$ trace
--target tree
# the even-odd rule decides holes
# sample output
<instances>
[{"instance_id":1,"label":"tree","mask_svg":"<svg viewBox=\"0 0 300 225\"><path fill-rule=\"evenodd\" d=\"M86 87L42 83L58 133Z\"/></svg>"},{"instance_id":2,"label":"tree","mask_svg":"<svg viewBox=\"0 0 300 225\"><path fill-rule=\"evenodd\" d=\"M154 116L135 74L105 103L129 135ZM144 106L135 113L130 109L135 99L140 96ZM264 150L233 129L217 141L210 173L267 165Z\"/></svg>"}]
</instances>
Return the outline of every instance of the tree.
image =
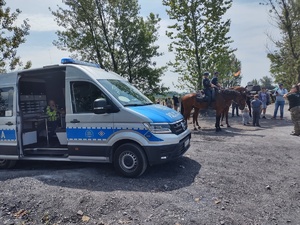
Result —
<instances>
[{"instance_id":1,"label":"tree","mask_svg":"<svg viewBox=\"0 0 300 225\"><path fill-rule=\"evenodd\" d=\"M64 2L69 8L65 8L59 7L57 11L52 11L58 25L65 29L62 31L57 31L58 40L53 42L59 49L70 51L73 55L81 60L97 62L103 67L120 74L146 94L158 93L167 89L159 85L161 76L167 67L156 67L153 58L163 55L157 51L159 47L154 44L158 38L158 24L160 20L158 16L151 13L146 20L138 15L140 8L137 0L65 0Z\"/></svg>"},{"instance_id":2,"label":"tree","mask_svg":"<svg viewBox=\"0 0 300 225\"><path fill-rule=\"evenodd\" d=\"M281 40L274 40L270 37L274 44L275 44L276 50L269 53L268 56L271 62L271 72L274 77L276 82L284 83L287 86L300 82L300 15L300 0L269 0L264 2L270 7L270 15L274 20L276 25L280 30L282 35Z\"/></svg>"},{"instance_id":3,"label":"tree","mask_svg":"<svg viewBox=\"0 0 300 225\"><path fill-rule=\"evenodd\" d=\"M177 87L182 89L187 88L190 90L194 91L201 88L202 75L204 71L211 71L218 70L222 74L226 74L228 70L222 71L224 63L233 51L229 47L229 43L231 43L230 37L226 37L230 26L230 20L222 21L222 17L231 6L232 0L206 1L208 0L163 0L163 5L168 7L167 12L170 18L171 19L177 22L173 25L168 27L167 35L172 41L169 47L169 51L175 52L175 61L168 64L173 67L175 73L180 74Z\"/></svg>"},{"instance_id":4,"label":"tree","mask_svg":"<svg viewBox=\"0 0 300 225\"><path fill-rule=\"evenodd\" d=\"M255 86L260 85L259 81L257 79L253 79L253 80L248 83L250 83Z\"/></svg>"},{"instance_id":5,"label":"tree","mask_svg":"<svg viewBox=\"0 0 300 225\"><path fill-rule=\"evenodd\" d=\"M269 76L266 76L262 77L259 81L259 82L263 88L264 86L265 88L270 90L275 88L274 87L272 84L273 83L272 78L268 77Z\"/></svg>"},{"instance_id":6,"label":"tree","mask_svg":"<svg viewBox=\"0 0 300 225\"><path fill-rule=\"evenodd\" d=\"M0 22L1 26L0 39L0 73L11 71L18 67L22 67L23 65L19 56L17 56L17 50L22 43L25 43L26 39L25 38L29 33L30 26L28 23L28 19L24 20L20 26L16 26L15 23L18 17L21 12L18 8L16 11L11 13L11 9L9 7L5 8L6 3L4 0L0 0ZM25 65L24 69L31 67L31 62L29 60Z\"/></svg>"},{"instance_id":7,"label":"tree","mask_svg":"<svg viewBox=\"0 0 300 225\"><path fill-rule=\"evenodd\" d=\"M225 88L227 87L240 86L242 78L241 73L241 63L236 57L234 53L233 52L230 56L226 57L226 61L223 62L223 69L220 70L223 71L229 71L225 74L223 74L223 75L220 79L220 83L222 83Z\"/></svg>"}]
</instances>

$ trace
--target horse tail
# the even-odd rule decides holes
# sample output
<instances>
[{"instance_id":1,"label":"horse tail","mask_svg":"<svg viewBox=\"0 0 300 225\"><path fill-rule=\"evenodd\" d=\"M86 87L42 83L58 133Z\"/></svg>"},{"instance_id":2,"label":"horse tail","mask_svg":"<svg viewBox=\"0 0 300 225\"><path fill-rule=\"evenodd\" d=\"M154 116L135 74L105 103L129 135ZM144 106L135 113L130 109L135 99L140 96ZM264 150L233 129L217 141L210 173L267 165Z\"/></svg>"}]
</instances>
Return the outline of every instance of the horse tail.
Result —
<instances>
[{"instance_id":1,"label":"horse tail","mask_svg":"<svg viewBox=\"0 0 300 225\"><path fill-rule=\"evenodd\" d=\"M184 109L182 101L181 102L180 111L183 116L184 114Z\"/></svg>"}]
</instances>

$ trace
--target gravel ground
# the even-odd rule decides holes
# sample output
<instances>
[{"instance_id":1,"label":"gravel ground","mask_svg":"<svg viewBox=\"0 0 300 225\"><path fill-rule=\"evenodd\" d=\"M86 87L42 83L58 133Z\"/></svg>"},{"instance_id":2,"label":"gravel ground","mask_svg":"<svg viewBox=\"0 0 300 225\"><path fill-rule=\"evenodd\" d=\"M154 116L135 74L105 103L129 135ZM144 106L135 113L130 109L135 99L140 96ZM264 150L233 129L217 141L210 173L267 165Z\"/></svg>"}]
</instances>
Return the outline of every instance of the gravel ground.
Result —
<instances>
[{"instance_id":1,"label":"gravel ground","mask_svg":"<svg viewBox=\"0 0 300 225\"><path fill-rule=\"evenodd\" d=\"M198 131L192 131L192 138L191 147L183 157L170 163L152 167L140 178L131 179L118 176L111 165L107 164L49 162L19 162L13 170L0 170L0 224L52 224L96 224L100 225L117 224L168 224L172 225L209 224L254 224L300 224L300 137L291 136L292 126L288 112L286 111L284 120L261 120L261 128L250 126L242 126L241 117L229 118L231 128L224 128L222 132L216 133L214 129L214 117L199 118L202 129ZM272 113L273 105L266 111Z\"/></svg>"}]
</instances>

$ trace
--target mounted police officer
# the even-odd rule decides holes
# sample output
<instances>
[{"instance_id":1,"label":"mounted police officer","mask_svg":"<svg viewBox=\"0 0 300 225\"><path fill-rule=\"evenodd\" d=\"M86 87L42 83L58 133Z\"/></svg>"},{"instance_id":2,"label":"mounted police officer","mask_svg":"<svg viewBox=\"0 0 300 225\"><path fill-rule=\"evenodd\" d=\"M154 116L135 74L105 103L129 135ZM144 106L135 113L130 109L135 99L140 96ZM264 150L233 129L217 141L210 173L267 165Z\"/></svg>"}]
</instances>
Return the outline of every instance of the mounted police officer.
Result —
<instances>
[{"instance_id":1,"label":"mounted police officer","mask_svg":"<svg viewBox=\"0 0 300 225\"><path fill-rule=\"evenodd\" d=\"M219 72L215 71L217 72L214 72L214 75L212 79L211 78L211 83L217 87L215 87L213 88L212 93L212 97L213 101L215 98L215 94L217 90L221 88L221 86L218 81L218 78Z\"/></svg>"},{"instance_id":2,"label":"mounted police officer","mask_svg":"<svg viewBox=\"0 0 300 225\"><path fill-rule=\"evenodd\" d=\"M217 72L214 72L214 75L212 79L211 78L211 83L217 87L217 88L221 88L221 86L218 81L218 78L219 72L215 71Z\"/></svg>"},{"instance_id":3,"label":"mounted police officer","mask_svg":"<svg viewBox=\"0 0 300 225\"><path fill-rule=\"evenodd\" d=\"M208 77L209 76L209 72L204 72L203 77L204 77L202 81L202 83L204 91L205 94L207 99L209 109L210 108L212 108L211 104L212 102L212 88L216 88L217 86L211 83L211 82Z\"/></svg>"}]
</instances>

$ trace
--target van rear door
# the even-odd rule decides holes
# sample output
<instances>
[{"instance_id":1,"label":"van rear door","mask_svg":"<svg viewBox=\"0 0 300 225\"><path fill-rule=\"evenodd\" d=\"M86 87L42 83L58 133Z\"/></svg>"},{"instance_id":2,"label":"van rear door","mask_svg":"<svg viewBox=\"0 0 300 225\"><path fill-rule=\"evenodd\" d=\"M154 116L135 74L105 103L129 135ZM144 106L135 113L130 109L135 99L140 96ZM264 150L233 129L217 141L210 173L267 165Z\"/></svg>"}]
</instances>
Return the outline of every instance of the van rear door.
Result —
<instances>
[{"instance_id":1,"label":"van rear door","mask_svg":"<svg viewBox=\"0 0 300 225\"><path fill-rule=\"evenodd\" d=\"M17 97L16 95L17 91L16 87L17 77L17 73L12 73L8 74L1 74L0 77L0 159L16 159L20 156L17 147L17 141L16 110L16 105L17 105L16 101Z\"/></svg>"}]
</instances>

